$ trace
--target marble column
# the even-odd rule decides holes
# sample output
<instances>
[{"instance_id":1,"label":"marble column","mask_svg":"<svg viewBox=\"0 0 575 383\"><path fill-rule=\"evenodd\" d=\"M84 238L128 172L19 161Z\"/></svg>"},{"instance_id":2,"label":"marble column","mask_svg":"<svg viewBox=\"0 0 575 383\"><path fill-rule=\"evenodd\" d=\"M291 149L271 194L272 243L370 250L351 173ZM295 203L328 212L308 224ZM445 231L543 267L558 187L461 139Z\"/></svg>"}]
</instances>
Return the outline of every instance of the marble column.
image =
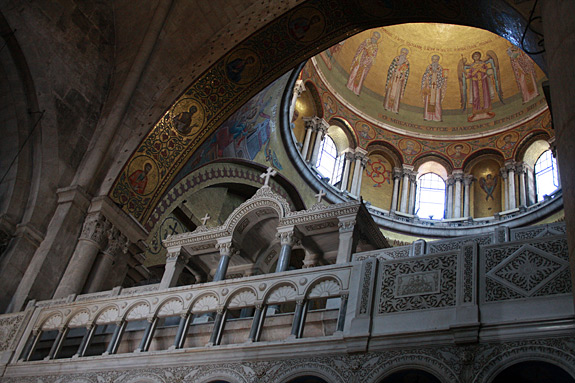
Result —
<instances>
[{"instance_id":1,"label":"marble column","mask_svg":"<svg viewBox=\"0 0 575 383\"><path fill-rule=\"evenodd\" d=\"M158 317L148 317L147 320L147 325L143 335L139 347L133 352L148 352L154 333L158 321Z\"/></svg>"},{"instance_id":2,"label":"marble column","mask_svg":"<svg viewBox=\"0 0 575 383\"><path fill-rule=\"evenodd\" d=\"M553 122L556 140L562 192L568 243L572 285L572 293L575 298L575 136L573 132L575 125L575 100L573 96L573 89L575 89L575 71L566 69L573 63L575 56L575 24L572 17L575 13L575 2L562 0L546 0L541 3L541 10L543 30L545 37L545 57L548 68L547 75L549 79Z\"/></svg>"},{"instance_id":3,"label":"marble column","mask_svg":"<svg viewBox=\"0 0 575 383\"><path fill-rule=\"evenodd\" d=\"M504 196L504 209L502 210L509 210L509 202L508 181L508 174L505 168L500 168L500 173L502 181L501 183L502 193Z\"/></svg>"},{"instance_id":4,"label":"marble column","mask_svg":"<svg viewBox=\"0 0 575 383\"><path fill-rule=\"evenodd\" d=\"M527 204L528 206L532 205L537 202L536 199L536 193L534 173L533 169L528 165L524 163L525 172L526 170L525 176L526 184Z\"/></svg>"},{"instance_id":5,"label":"marble column","mask_svg":"<svg viewBox=\"0 0 575 383\"><path fill-rule=\"evenodd\" d=\"M409 188L409 179L410 175L414 168L413 166L403 164L405 165L402 166L403 172L402 193L400 207L400 212L407 213L408 206Z\"/></svg>"},{"instance_id":6,"label":"marble column","mask_svg":"<svg viewBox=\"0 0 575 383\"><path fill-rule=\"evenodd\" d=\"M329 126L326 121L318 117L315 123L314 131L316 132L313 149L310 160L310 164L315 167L317 162L322 142L327 132Z\"/></svg>"},{"instance_id":7,"label":"marble column","mask_svg":"<svg viewBox=\"0 0 575 383\"><path fill-rule=\"evenodd\" d=\"M188 330L190 319L191 321L192 315L188 312L180 315L180 319L176 335L174 342L174 345L169 348L171 349L179 349L183 348Z\"/></svg>"},{"instance_id":8,"label":"marble column","mask_svg":"<svg viewBox=\"0 0 575 383\"><path fill-rule=\"evenodd\" d=\"M280 239L281 246L280 251L275 272L280 272L287 271L289 267L291 255L292 248L297 239L294 230L294 226L280 229L276 235L276 237Z\"/></svg>"},{"instance_id":9,"label":"marble column","mask_svg":"<svg viewBox=\"0 0 575 383\"><path fill-rule=\"evenodd\" d=\"M218 240L216 247L220 253L220 260L216 271L213 280L213 282L224 280L226 275L229 263L231 257L235 252L232 242L231 238L224 238L226 239Z\"/></svg>"},{"instance_id":10,"label":"marble column","mask_svg":"<svg viewBox=\"0 0 575 383\"><path fill-rule=\"evenodd\" d=\"M355 220L355 216L341 216L343 217L338 217L339 221L338 225L339 227L339 238L338 251L336 261L337 264L346 263L351 261L351 257L353 250L353 235L356 222Z\"/></svg>"},{"instance_id":11,"label":"marble column","mask_svg":"<svg viewBox=\"0 0 575 383\"><path fill-rule=\"evenodd\" d=\"M69 329L68 327L64 327L60 329L59 330L55 340L54 341L47 357L45 357L45 360L54 359L56 359L60 351Z\"/></svg>"},{"instance_id":12,"label":"marble column","mask_svg":"<svg viewBox=\"0 0 575 383\"><path fill-rule=\"evenodd\" d=\"M86 332L83 337L76 353L72 358L83 357L90 344L92 340L97 326L93 323L89 323L86 327Z\"/></svg>"},{"instance_id":13,"label":"marble column","mask_svg":"<svg viewBox=\"0 0 575 383\"><path fill-rule=\"evenodd\" d=\"M453 190L455 181L453 175L449 175L447 178L446 200L446 218L451 219L449 218L453 218Z\"/></svg>"},{"instance_id":14,"label":"marble column","mask_svg":"<svg viewBox=\"0 0 575 383\"><path fill-rule=\"evenodd\" d=\"M307 161L309 157L308 155L311 139L312 134L314 126L314 122L313 119L305 119L304 117L305 125L305 131L306 129L305 136L303 146L301 153L304 160Z\"/></svg>"},{"instance_id":15,"label":"marble column","mask_svg":"<svg viewBox=\"0 0 575 383\"><path fill-rule=\"evenodd\" d=\"M219 345L224 328L225 324L226 317L227 311L223 308L218 308L211 336L208 345Z\"/></svg>"},{"instance_id":16,"label":"marble column","mask_svg":"<svg viewBox=\"0 0 575 383\"><path fill-rule=\"evenodd\" d=\"M255 311L253 317L252 323L248 337L248 341L251 342L257 342L259 333L260 325L264 311L261 303L259 303L255 305Z\"/></svg>"},{"instance_id":17,"label":"marble column","mask_svg":"<svg viewBox=\"0 0 575 383\"><path fill-rule=\"evenodd\" d=\"M344 152L344 158L345 160L344 165L344 169L340 189L343 191L349 191L350 189L348 188L349 184L350 171L351 167L354 157L354 151L350 149L346 149Z\"/></svg>"},{"instance_id":18,"label":"marble column","mask_svg":"<svg viewBox=\"0 0 575 383\"><path fill-rule=\"evenodd\" d=\"M54 295L54 299L66 297L71 294L79 294L84 286L96 257L106 241L106 233L110 226L109 222L105 218L100 212L88 214L84 223L83 229L71 259L65 272Z\"/></svg>"},{"instance_id":19,"label":"marble column","mask_svg":"<svg viewBox=\"0 0 575 383\"><path fill-rule=\"evenodd\" d=\"M167 251L166 261L164 273L161 280L159 289L161 290L176 286L177 282L182 271L185 266L190 259L190 255L182 248L178 246L173 248L168 248Z\"/></svg>"},{"instance_id":20,"label":"marble column","mask_svg":"<svg viewBox=\"0 0 575 383\"><path fill-rule=\"evenodd\" d=\"M343 332L345 323L345 319L346 315L348 298L348 294L342 294L340 298L341 298L340 306L336 328L336 332Z\"/></svg>"},{"instance_id":21,"label":"marble column","mask_svg":"<svg viewBox=\"0 0 575 383\"><path fill-rule=\"evenodd\" d=\"M469 174L468 174L466 175L465 175L463 180L464 186L464 217L470 217L470 192L472 183L474 179L473 175Z\"/></svg>"},{"instance_id":22,"label":"marble column","mask_svg":"<svg viewBox=\"0 0 575 383\"><path fill-rule=\"evenodd\" d=\"M516 173L518 174L519 188L520 206L524 207L528 206L527 195L527 180L526 182L527 171L526 167L524 163L519 163L516 167Z\"/></svg>"},{"instance_id":23,"label":"marble column","mask_svg":"<svg viewBox=\"0 0 575 383\"><path fill-rule=\"evenodd\" d=\"M29 361L33 354L39 342L43 332L41 329L33 329L31 336L32 337L26 345L23 351L19 360L24 361Z\"/></svg>"},{"instance_id":24,"label":"marble column","mask_svg":"<svg viewBox=\"0 0 575 383\"><path fill-rule=\"evenodd\" d=\"M353 172L351 191L350 189L350 194L360 197L362 175L366 164L368 159L367 155L367 151L358 147L355 150L354 157L355 161L354 174Z\"/></svg>"},{"instance_id":25,"label":"marble column","mask_svg":"<svg viewBox=\"0 0 575 383\"><path fill-rule=\"evenodd\" d=\"M296 301L296 305L293 318L291 331L290 338L301 338L303 331L303 325L302 320L304 317L304 300L299 299Z\"/></svg>"},{"instance_id":26,"label":"marble column","mask_svg":"<svg viewBox=\"0 0 575 383\"><path fill-rule=\"evenodd\" d=\"M455 183L454 203L453 214L453 218L461 218L461 209L462 189L463 173L460 169L455 171L453 171L453 175Z\"/></svg>"},{"instance_id":27,"label":"marble column","mask_svg":"<svg viewBox=\"0 0 575 383\"><path fill-rule=\"evenodd\" d=\"M558 176L557 183L557 187L561 189L561 179L560 175L559 162L557 156L557 151L556 136L552 137L548 140L550 147L551 152L556 162L556 168Z\"/></svg>"},{"instance_id":28,"label":"marble column","mask_svg":"<svg viewBox=\"0 0 575 383\"><path fill-rule=\"evenodd\" d=\"M106 247L99 255L94 268L90 279L85 290L88 293L102 291L102 288L108 279L109 279L116 261L125 255L128 250L129 242L125 236L116 228L113 228L108 231L108 239Z\"/></svg>"},{"instance_id":29,"label":"marble column","mask_svg":"<svg viewBox=\"0 0 575 383\"><path fill-rule=\"evenodd\" d=\"M297 100L306 89L303 80L297 80L294 87L292 95L291 104L290 102L289 117L290 121L293 121L293 118L295 110L296 102Z\"/></svg>"},{"instance_id":30,"label":"marble column","mask_svg":"<svg viewBox=\"0 0 575 383\"><path fill-rule=\"evenodd\" d=\"M514 161L509 161L504 164L508 174L508 177L509 209L516 209L516 201L515 178L515 165Z\"/></svg>"},{"instance_id":31,"label":"marble column","mask_svg":"<svg viewBox=\"0 0 575 383\"><path fill-rule=\"evenodd\" d=\"M409 176L410 184L410 191L409 204L408 213L410 214L414 214L415 206L416 187L417 173L418 172L411 172Z\"/></svg>"},{"instance_id":32,"label":"marble column","mask_svg":"<svg viewBox=\"0 0 575 383\"><path fill-rule=\"evenodd\" d=\"M393 212L397 210L397 206L399 194L399 190L402 174L402 172L400 168L394 168L393 171L392 175L393 179L393 191L391 204L390 208L390 212Z\"/></svg>"},{"instance_id":33,"label":"marble column","mask_svg":"<svg viewBox=\"0 0 575 383\"><path fill-rule=\"evenodd\" d=\"M103 355L108 355L116 353L127 323L124 319L120 321L116 322L116 327L105 352L104 351Z\"/></svg>"}]
</instances>

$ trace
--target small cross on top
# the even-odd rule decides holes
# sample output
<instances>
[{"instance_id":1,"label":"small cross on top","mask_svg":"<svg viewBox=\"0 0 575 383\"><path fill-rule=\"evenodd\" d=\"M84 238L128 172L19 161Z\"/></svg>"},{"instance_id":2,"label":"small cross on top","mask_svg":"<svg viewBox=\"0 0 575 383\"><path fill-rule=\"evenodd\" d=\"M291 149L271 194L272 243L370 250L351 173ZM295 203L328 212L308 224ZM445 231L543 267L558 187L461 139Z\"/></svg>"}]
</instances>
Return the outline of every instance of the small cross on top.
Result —
<instances>
[{"instance_id":1,"label":"small cross on top","mask_svg":"<svg viewBox=\"0 0 575 383\"><path fill-rule=\"evenodd\" d=\"M315 196L317 198L317 202L318 204L321 203L322 198L325 196L326 196L326 194L322 188L317 195L316 193Z\"/></svg>"},{"instance_id":2,"label":"small cross on top","mask_svg":"<svg viewBox=\"0 0 575 383\"><path fill-rule=\"evenodd\" d=\"M269 186L269 179L277 174L277 171L272 168L273 167L268 167L265 173L260 174L260 178L264 178L264 186Z\"/></svg>"},{"instance_id":3,"label":"small cross on top","mask_svg":"<svg viewBox=\"0 0 575 383\"><path fill-rule=\"evenodd\" d=\"M206 215L201 219L203 227L204 226L205 226L208 220L211 218L207 212Z\"/></svg>"}]
</instances>

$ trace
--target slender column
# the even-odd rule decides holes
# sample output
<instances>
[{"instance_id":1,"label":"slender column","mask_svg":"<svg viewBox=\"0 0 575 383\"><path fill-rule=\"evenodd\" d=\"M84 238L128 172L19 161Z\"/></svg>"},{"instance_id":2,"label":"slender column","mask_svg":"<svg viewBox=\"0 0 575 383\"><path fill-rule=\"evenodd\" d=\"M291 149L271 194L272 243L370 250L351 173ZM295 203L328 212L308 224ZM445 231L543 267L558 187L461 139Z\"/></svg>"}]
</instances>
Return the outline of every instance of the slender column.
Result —
<instances>
[{"instance_id":1,"label":"slender column","mask_svg":"<svg viewBox=\"0 0 575 383\"><path fill-rule=\"evenodd\" d=\"M189 260L190 256L184 249L178 246L179 247L169 248L167 253L165 269L160 285L159 289L161 290L176 286L177 282L182 271L184 267Z\"/></svg>"},{"instance_id":2,"label":"slender column","mask_svg":"<svg viewBox=\"0 0 575 383\"><path fill-rule=\"evenodd\" d=\"M209 345L217 345L220 343L224 325L225 321L226 312L223 308L219 308L215 319L212 333L209 341Z\"/></svg>"},{"instance_id":3,"label":"slender column","mask_svg":"<svg viewBox=\"0 0 575 383\"><path fill-rule=\"evenodd\" d=\"M54 298L62 298L74 293L77 294L81 292L83 288L96 257L106 240L106 232L110 225L102 214L98 212L88 214L85 220L82 232L78 241L76 247L66 270L54 295Z\"/></svg>"},{"instance_id":4,"label":"slender column","mask_svg":"<svg viewBox=\"0 0 575 383\"><path fill-rule=\"evenodd\" d=\"M220 250L220 260L216 271L213 280L213 282L224 280L227 272L228 265L232 255L234 254L235 250L232 244L231 238L225 238L220 241L216 244L216 248Z\"/></svg>"},{"instance_id":5,"label":"slender column","mask_svg":"<svg viewBox=\"0 0 575 383\"><path fill-rule=\"evenodd\" d=\"M72 358L83 357L90 344L94 334L97 326L95 324L91 323L86 328L87 331L84 335L76 353Z\"/></svg>"},{"instance_id":6,"label":"slender column","mask_svg":"<svg viewBox=\"0 0 575 383\"><path fill-rule=\"evenodd\" d=\"M409 177L414 168L413 167L413 166L403 164L403 173L402 192L400 208L400 212L405 213L407 213L408 205L409 182Z\"/></svg>"},{"instance_id":7,"label":"slender column","mask_svg":"<svg viewBox=\"0 0 575 383\"><path fill-rule=\"evenodd\" d=\"M114 354L117 352L119 344L120 344L121 338L125 329L127 321L122 320L116 323L116 327L106 350L103 354L104 355Z\"/></svg>"},{"instance_id":8,"label":"slender column","mask_svg":"<svg viewBox=\"0 0 575 383\"><path fill-rule=\"evenodd\" d=\"M402 172L400 168L394 168L393 171L393 191L391 204L390 208L390 212L392 212L396 211L397 207L397 201L398 203L400 181L402 176Z\"/></svg>"},{"instance_id":9,"label":"slender column","mask_svg":"<svg viewBox=\"0 0 575 383\"><path fill-rule=\"evenodd\" d=\"M354 155L355 163L354 171L352 179L352 185L350 191L351 195L359 196L361 188L361 182L363 171L367 162L367 153L365 150L358 147L355 151Z\"/></svg>"},{"instance_id":10,"label":"slender column","mask_svg":"<svg viewBox=\"0 0 575 383\"><path fill-rule=\"evenodd\" d=\"M324 137L327 132L328 128L328 124L323 119L315 117L317 118L316 123L314 129L316 133L313 149L310 161L311 166L316 166L317 161L320 148Z\"/></svg>"},{"instance_id":11,"label":"slender column","mask_svg":"<svg viewBox=\"0 0 575 383\"><path fill-rule=\"evenodd\" d=\"M276 234L276 237L280 239L281 248L276 268L276 272L280 272L287 271L289 267L292 247L297 239L295 236L294 228L295 227L291 226L287 228L284 228Z\"/></svg>"},{"instance_id":12,"label":"slender column","mask_svg":"<svg viewBox=\"0 0 575 383\"><path fill-rule=\"evenodd\" d=\"M343 177L342 175L341 190L344 191L349 191L348 187L349 183L350 171L355 152L350 150L351 149L346 149L348 150L344 152L345 159Z\"/></svg>"},{"instance_id":13,"label":"slender column","mask_svg":"<svg viewBox=\"0 0 575 383\"><path fill-rule=\"evenodd\" d=\"M527 174L527 170L524 163L519 163L516 168L516 172L518 173L519 182L520 200L520 206L524 207L528 206L527 197L526 178Z\"/></svg>"},{"instance_id":14,"label":"slender column","mask_svg":"<svg viewBox=\"0 0 575 383\"><path fill-rule=\"evenodd\" d=\"M353 252L353 235L356 222L355 220L355 216L344 216L342 217L338 217L339 221L338 225L339 227L339 238L338 251L336 261L337 264L346 263L351 261L351 256Z\"/></svg>"},{"instance_id":15,"label":"slender column","mask_svg":"<svg viewBox=\"0 0 575 383\"><path fill-rule=\"evenodd\" d=\"M65 327L60 329L47 357L46 356L45 360L53 359L56 359L61 349L64 340L68 331L68 327Z\"/></svg>"},{"instance_id":16,"label":"slender column","mask_svg":"<svg viewBox=\"0 0 575 383\"><path fill-rule=\"evenodd\" d=\"M500 170L500 174L502 179L502 189L504 196L504 210L509 210L509 198L508 185L508 181L507 183L508 176L507 172L505 168L501 168Z\"/></svg>"},{"instance_id":17,"label":"slender column","mask_svg":"<svg viewBox=\"0 0 575 383\"><path fill-rule=\"evenodd\" d=\"M515 209L516 207L516 201L515 178L515 163L512 161L510 161L505 164L508 174L508 181L509 205L509 209Z\"/></svg>"},{"instance_id":18,"label":"slender column","mask_svg":"<svg viewBox=\"0 0 575 383\"><path fill-rule=\"evenodd\" d=\"M359 161L360 166L358 170L358 176L355 193L354 194L359 197L361 194L362 177L368 160L367 153L361 153L360 151L360 163ZM357 155L358 151L356 148L356 153Z\"/></svg>"},{"instance_id":19,"label":"slender column","mask_svg":"<svg viewBox=\"0 0 575 383\"><path fill-rule=\"evenodd\" d=\"M410 191L409 204L408 213L410 214L414 214L415 205L416 185L416 179L417 173L415 172L411 172L409 176L410 184Z\"/></svg>"},{"instance_id":20,"label":"slender column","mask_svg":"<svg viewBox=\"0 0 575 383\"><path fill-rule=\"evenodd\" d=\"M454 218L460 218L461 216L461 203L462 191L461 189L463 177L463 172L460 170L453 172L455 183L454 207L454 215L453 213Z\"/></svg>"},{"instance_id":21,"label":"slender column","mask_svg":"<svg viewBox=\"0 0 575 383\"><path fill-rule=\"evenodd\" d=\"M336 332L343 332L345 323L345 319L346 315L348 298L348 294L342 294L341 296L341 300L339 312L338 317Z\"/></svg>"},{"instance_id":22,"label":"slender column","mask_svg":"<svg viewBox=\"0 0 575 383\"><path fill-rule=\"evenodd\" d=\"M548 140L553 157L556 161L556 166L558 178L557 180L558 186L558 188L561 188L561 179L560 175L561 173L559 167L559 161L557 157L557 149L556 136L555 136L553 137L552 137Z\"/></svg>"},{"instance_id":23,"label":"slender column","mask_svg":"<svg viewBox=\"0 0 575 383\"><path fill-rule=\"evenodd\" d=\"M157 325L158 317L147 318L148 322L142 338L139 347L133 352L148 352L151 342L153 338L154 332Z\"/></svg>"},{"instance_id":24,"label":"slender column","mask_svg":"<svg viewBox=\"0 0 575 383\"><path fill-rule=\"evenodd\" d=\"M526 185L527 205L529 206L537 202L536 199L536 191L535 186L534 173L532 168L526 164L524 164L524 166L526 173L525 172Z\"/></svg>"},{"instance_id":25,"label":"slender column","mask_svg":"<svg viewBox=\"0 0 575 383\"><path fill-rule=\"evenodd\" d=\"M302 151L301 153L304 160L307 161L309 157L308 155L311 139L311 137L314 125L313 120L305 119L304 118L306 131Z\"/></svg>"},{"instance_id":26,"label":"slender column","mask_svg":"<svg viewBox=\"0 0 575 383\"><path fill-rule=\"evenodd\" d=\"M125 236L116 228L112 228L108 233L108 240L106 248L99 254L99 259L92 274L92 278L89 282L86 292L90 293L100 291L109 278L116 260L126 254L128 250L129 242Z\"/></svg>"},{"instance_id":27,"label":"slender column","mask_svg":"<svg viewBox=\"0 0 575 383\"><path fill-rule=\"evenodd\" d=\"M296 306L293 319L291 333L290 338L299 338L300 336L300 329L302 324L301 320L303 315L304 301L301 299L296 301Z\"/></svg>"},{"instance_id":28,"label":"slender column","mask_svg":"<svg viewBox=\"0 0 575 383\"><path fill-rule=\"evenodd\" d=\"M257 340L257 335L261 319L262 319L263 310L262 308L262 304L260 303L261 304L256 304L251 327L250 332L248 338L248 342L256 342Z\"/></svg>"},{"instance_id":29,"label":"slender column","mask_svg":"<svg viewBox=\"0 0 575 383\"><path fill-rule=\"evenodd\" d=\"M179 349L183 348L185 341L191 317L190 313L184 313L186 314L181 314L177 332L174 343L174 345L170 348Z\"/></svg>"},{"instance_id":30,"label":"slender column","mask_svg":"<svg viewBox=\"0 0 575 383\"><path fill-rule=\"evenodd\" d=\"M27 343L27 344L20 357L20 360L25 361L29 361L40 339L42 334L42 330L38 329L34 329L32 333L32 335L33 339Z\"/></svg>"},{"instance_id":31,"label":"slender column","mask_svg":"<svg viewBox=\"0 0 575 383\"><path fill-rule=\"evenodd\" d=\"M453 175L449 175L447 179L447 185L446 206L447 204L446 213L446 218L453 218L453 188L455 181Z\"/></svg>"},{"instance_id":32,"label":"slender column","mask_svg":"<svg viewBox=\"0 0 575 383\"><path fill-rule=\"evenodd\" d=\"M293 121L293 117L295 109L296 102L297 100L306 89L303 80L297 80L294 87L290 106L289 115L290 121Z\"/></svg>"},{"instance_id":33,"label":"slender column","mask_svg":"<svg viewBox=\"0 0 575 383\"><path fill-rule=\"evenodd\" d=\"M474 180L473 175L469 174L465 175L463 180L464 186L464 217L470 217L470 191L473 180Z\"/></svg>"}]
</instances>

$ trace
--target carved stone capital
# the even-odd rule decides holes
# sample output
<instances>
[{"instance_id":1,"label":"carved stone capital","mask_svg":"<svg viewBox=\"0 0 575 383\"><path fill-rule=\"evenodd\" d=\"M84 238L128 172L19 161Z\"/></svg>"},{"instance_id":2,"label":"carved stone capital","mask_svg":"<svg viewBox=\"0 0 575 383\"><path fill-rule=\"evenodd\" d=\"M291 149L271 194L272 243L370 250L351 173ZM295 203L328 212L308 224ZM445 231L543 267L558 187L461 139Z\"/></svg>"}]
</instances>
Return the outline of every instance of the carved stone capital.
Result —
<instances>
[{"instance_id":1,"label":"carved stone capital","mask_svg":"<svg viewBox=\"0 0 575 383\"><path fill-rule=\"evenodd\" d=\"M447 178L447 185L449 186L453 186L455 182L455 180L453 176L454 175L449 175Z\"/></svg>"},{"instance_id":2,"label":"carved stone capital","mask_svg":"<svg viewBox=\"0 0 575 383\"><path fill-rule=\"evenodd\" d=\"M298 242L298 238L294 230L291 231L287 231L281 232L276 233L276 238L280 239L280 243L282 246L286 245L293 246L297 244Z\"/></svg>"},{"instance_id":3,"label":"carved stone capital","mask_svg":"<svg viewBox=\"0 0 575 383\"><path fill-rule=\"evenodd\" d=\"M504 167L503 166L500 170L500 174L503 179L506 180L508 177L508 172L506 168Z\"/></svg>"},{"instance_id":4,"label":"carved stone capital","mask_svg":"<svg viewBox=\"0 0 575 383\"><path fill-rule=\"evenodd\" d=\"M88 214L84 222L83 228L80 237L82 239L90 240L96 243L100 246L103 246L107 238L106 232L107 232L111 225L101 213L97 212Z\"/></svg>"},{"instance_id":5,"label":"carved stone capital","mask_svg":"<svg viewBox=\"0 0 575 383\"><path fill-rule=\"evenodd\" d=\"M453 171L452 175L454 180L457 182L462 182L464 177L464 176L463 172L459 170L460 171Z\"/></svg>"},{"instance_id":6,"label":"carved stone capital","mask_svg":"<svg viewBox=\"0 0 575 383\"><path fill-rule=\"evenodd\" d=\"M344 153L345 157L346 160L351 162L352 161L354 160L355 156L355 152L349 151Z\"/></svg>"},{"instance_id":7,"label":"carved stone capital","mask_svg":"<svg viewBox=\"0 0 575 383\"><path fill-rule=\"evenodd\" d=\"M112 229L108 231L108 240L106 248L103 252L114 257L124 254L128 251L129 243L128 239L116 228L112 226Z\"/></svg>"},{"instance_id":8,"label":"carved stone capital","mask_svg":"<svg viewBox=\"0 0 575 383\"><path fill-rule=\"evenodd\" d=\"M346 221L340 221L338 224L340 234L341 233L348 233L353 231L355 226L356 222L355 220L350 220Z\"/></svg>"},{"instance_id":9,"label":"carved stone capital","mask_svg":"<svg viewBox=\"0 0 575 383\"><path fill-rule=\"evenodd\" d=\"M504 167L508 172L514 172L516 167L516 165L515 161L511 160L505 162Z\"/></svg>"},{"instance_id":10,"label":"carved stone capital","mask_svg":"<svg viewBox=\"0 0 575 383\"><path fill-rule=\"evenodd\" d=\"M463 177L463 181L465 186L470 186L474 179L473 175L469 174L468 174Z\"/></svg>"},{"instance_id":11,"label":"carved stone capital","mask_svg":"<svg viewBox=\"0 0 575 383\"><path fill-rule=\"evenodd\" d=\"M403 172L401 168L399 168L397 167L393 169L393 178L395 179L399 179L403 176Z\"/></svg>"},{"instance_id":12,"label":"carved stone capital","mask_svg":"<svg viewBox=\"0 0 575 383\"><path fill-rule=\"evenodd\" d=\"M232 241L228 241L230 242L224 242L218 243L214 246L219 250L221 256L229 256L231 257L235 252Z\"/></svg>"},{"instance_id":13,"label":"carved stone capital","mask_svg":"<svg viewBox=\"0 0 575 383\"><path fill-rule=\"evenodd\" d=\"M303 80L297 80L295 85L294 88L293 93L296 98L299 98L301 95L306 89Z\"/></svg>"}]
</instances>

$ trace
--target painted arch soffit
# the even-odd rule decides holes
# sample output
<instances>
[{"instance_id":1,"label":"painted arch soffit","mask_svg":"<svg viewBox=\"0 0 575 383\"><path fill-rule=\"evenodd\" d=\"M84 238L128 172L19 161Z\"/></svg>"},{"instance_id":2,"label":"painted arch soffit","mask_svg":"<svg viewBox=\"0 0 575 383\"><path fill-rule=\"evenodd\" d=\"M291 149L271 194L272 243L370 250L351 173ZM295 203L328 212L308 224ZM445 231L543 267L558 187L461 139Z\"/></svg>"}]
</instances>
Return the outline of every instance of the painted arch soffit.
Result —
<instances>
[{"instance_id":1,"label":"painted arch soffit","mask_svg":"<svg viewBox=\"0 0 575 383\"><path fill-rule=\"evenodd\" d=\"M476 16L487 8L486 0L480 0L470 6L462 0L437 5L430 10L426 5L429 0L420 0L408 3L399 0L382 3L372 0L342 1L310 0L288 11L236 46L201 75L169 108L138 146L116 179L109 193L110 198L140 222L145 222L167 189L174 177L194 152L236 109L296 63L317 54L345 37L374 25L388 25L406 21L414 22L429 20L440 22L473 25L478 23L482 26L518 40L521 36L524 20L503 0L496 1L499 13L516 19L517 30L512 30L490 20L478 20Z\"/></svg>"}]
</instances>

